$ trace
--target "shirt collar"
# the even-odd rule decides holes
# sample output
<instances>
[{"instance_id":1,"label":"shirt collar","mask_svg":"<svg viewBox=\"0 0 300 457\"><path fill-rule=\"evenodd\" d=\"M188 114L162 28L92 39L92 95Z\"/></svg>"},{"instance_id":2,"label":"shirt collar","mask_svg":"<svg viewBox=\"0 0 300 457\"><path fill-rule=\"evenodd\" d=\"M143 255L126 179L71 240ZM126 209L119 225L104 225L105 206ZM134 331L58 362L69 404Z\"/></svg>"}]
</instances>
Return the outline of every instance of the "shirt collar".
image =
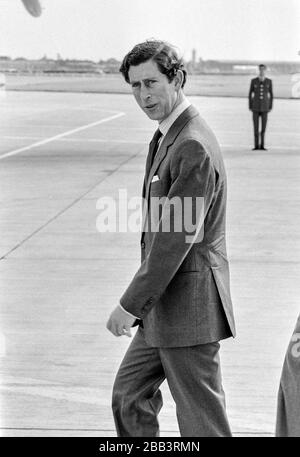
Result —
<instances>
[{"instance_id":1,"label":"shirt collar","mask_svg":"<svg viewBox=\"0 0 300 457\"><path fill-rule=\"evenodd\" d=\"M184 98L182 102L170 113L168 117L163 120L159 125L159 129L161 132L163 136L165 136L169 130L172 125L176 120L191 104L184 95Z\"/></svg>"}]
</instances>

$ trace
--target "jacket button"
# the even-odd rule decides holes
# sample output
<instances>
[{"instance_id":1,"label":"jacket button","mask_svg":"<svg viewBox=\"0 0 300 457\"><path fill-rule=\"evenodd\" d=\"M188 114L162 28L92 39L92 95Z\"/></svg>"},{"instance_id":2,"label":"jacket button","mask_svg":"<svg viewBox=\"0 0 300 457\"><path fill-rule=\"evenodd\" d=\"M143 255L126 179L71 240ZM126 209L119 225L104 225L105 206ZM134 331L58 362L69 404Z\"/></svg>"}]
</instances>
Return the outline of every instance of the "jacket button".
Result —
<instances>
[{"instance_id":1,"label":"jacket button","mask_svg":"<svg viewBox=\"0 0 300 457\"><path fill-rule=\"evenodd\" d=\"M145 249L145 242L142 242L141 244L141 248L144 249Z\"/></svg>"}]
</instances>

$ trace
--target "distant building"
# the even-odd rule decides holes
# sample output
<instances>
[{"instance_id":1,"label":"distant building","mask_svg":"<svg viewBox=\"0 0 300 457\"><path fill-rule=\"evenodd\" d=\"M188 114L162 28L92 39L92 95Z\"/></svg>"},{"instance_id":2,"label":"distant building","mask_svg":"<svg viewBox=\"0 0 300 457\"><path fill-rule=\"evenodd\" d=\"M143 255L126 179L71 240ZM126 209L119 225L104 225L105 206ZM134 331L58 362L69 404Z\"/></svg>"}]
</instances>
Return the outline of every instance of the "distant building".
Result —
<instances>
[{"instance_id":1,"label":"distant building","mask_svg":"<svg viewBox=\"0 0 300 457\"><path fill-rule=\"evenodd\" d=\"M192 49L192 64L195 65L196 63L196 49Z\"/></svg>"},{"instance_id":2,"label":"distant building","mask_svg":"<svg viewBox=\"0 0 300 457\"><path fill-rule=\"evenodd\" d=\"M257 65L233 65L233 72L243 73L256 73L257 71Z\"/></svg>"},{"instance_id":3,"label":"distant building","mask_svg":"<svg viewBox=\"0 0 300 457\"><path fill-rule=\"evenodd\" d=\"M23 57L12 59L8 56L0 56L0 72L5 73L86 73L101 75L103 73L118 74L121 62L113 57L106 60L99 60L97 63L87 59L62 59L61 55L57 53L57 59L50 59L45 55L40 59L27 59ZM200 57L197 62L197 54L196 49L192 49L191 60L186 63L189 74L247 74L251 75L257 72L257 65L263 62L243 61L215 60L205 60ZM264 61L268 68L268 72L272 74L293 74L300 73L300 62L268 62Z\"/></svg>"}]
</instances>

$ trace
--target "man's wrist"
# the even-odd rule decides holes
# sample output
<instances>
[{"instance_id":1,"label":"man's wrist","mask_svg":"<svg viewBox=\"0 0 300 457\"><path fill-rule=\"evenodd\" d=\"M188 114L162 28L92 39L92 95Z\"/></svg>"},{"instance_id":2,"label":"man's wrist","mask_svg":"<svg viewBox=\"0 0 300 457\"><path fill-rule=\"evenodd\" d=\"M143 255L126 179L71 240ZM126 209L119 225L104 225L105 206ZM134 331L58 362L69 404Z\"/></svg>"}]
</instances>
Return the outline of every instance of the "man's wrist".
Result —
<instances>
[{"instance_id":1,"label":"man's wrist","mask_svg":"<svg viewBox=\"0 0 300 457\"><path fill-rule=\"evenodd\" d=\"M131 317L135 319L140 319L129 312L125 309L124 308L119 302L119 307L127 314L131 316Z\"/></svg>"}]
</instances>

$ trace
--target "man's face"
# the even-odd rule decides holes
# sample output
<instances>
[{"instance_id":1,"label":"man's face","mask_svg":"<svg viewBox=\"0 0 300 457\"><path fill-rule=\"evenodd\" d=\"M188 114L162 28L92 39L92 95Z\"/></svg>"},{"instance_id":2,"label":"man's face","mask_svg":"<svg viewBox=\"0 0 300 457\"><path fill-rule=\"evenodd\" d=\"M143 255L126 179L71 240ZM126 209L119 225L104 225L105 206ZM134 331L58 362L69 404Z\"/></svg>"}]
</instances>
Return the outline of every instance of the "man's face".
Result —
<instances>
[{"instance_id":1,"label":"man's face","mask_svg":"<svg viewBox=\"0 0 300 457\"><path fill-rule=\"evenodd\" d=\"M161 121L167 117L173 110L178 96L178 84L175 77L170 83L166 75L162 74L157 65L153 60L149 60L136 66L130 66L128 74L134 97L139 105L149 118L153 120Z\"/></svg>"},{"instance_id":2,"label":"man's face","mask_svg":"<svg viewBox=\"0 0 300 457\"><path fill-rule=\"evenodd\" d=\"M265 76L265 67L259 67L259 76L262 78L266 77Z\"/></svg>"}]
</instances>

